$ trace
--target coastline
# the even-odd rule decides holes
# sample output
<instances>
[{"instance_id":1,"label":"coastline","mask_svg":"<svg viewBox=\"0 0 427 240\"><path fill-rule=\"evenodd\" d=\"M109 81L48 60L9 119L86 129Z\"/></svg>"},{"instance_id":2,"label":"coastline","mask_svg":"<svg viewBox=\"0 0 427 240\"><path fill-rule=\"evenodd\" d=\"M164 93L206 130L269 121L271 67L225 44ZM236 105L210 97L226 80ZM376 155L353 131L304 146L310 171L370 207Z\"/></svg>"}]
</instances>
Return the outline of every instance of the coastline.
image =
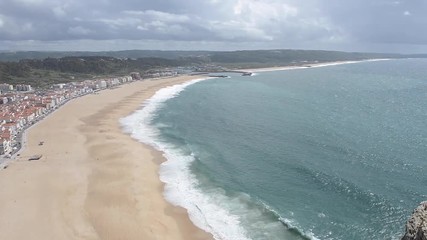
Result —
<instances>
[{"instance_id":1,"label":"coastline","mask_svg":"<svg viewBox=\"0 0 427 240\"><path fill-rule=\"evenodd\" d=\"M191 76L163 79L150 79L121 86L117 89L107 89L94 96L90 95L74 99L35 125L25 131L27 141L20 152L21 156L9 163L10 168L0 173L0 238L11 239L38 238L69 239L116 239L120 238L133 239L213 239L212 235L197 228L190 220L186 209L175 207L165 201L163 194L164 185L159 178L159 166L165 160L162 153L145 144L138 142L123 132L118 120L141 108L141 103L153 96L157 91L165 87L191 81L202 76ZM276 71L307 68L308 66L251 69L245 70L255 72ZM365 60L314 64L309 67L317 67L379 60ZM40 161L28 162L28 157L42 152L43 157ZM50 132L53 128L64 136L58 136ZM38 141L46 141L46 146L37 146ZM78 139L72 143L69 143L70 139ZM37 225L35 219L42 219ZM18 229L32 229L24 232Z\"/></svg>"},{"instance_id":2,"label":"coastline","mask_svg":"<svg viewBox=\"0 0 427 240\"><path fill-rule=\"evenodd\" d=\"M301 69L302 69L331 66L337 65L348 64L364 62L383 61L390 60L392 59L364 59L366 60L361 60L343 61L327 62L319 63L307 64L296 66L279 66L275 67L257 68L243 69L239 69L239 71L250 72L257 73L261 72L280 71L288 70Z\"/></svg>"},{"instance_id":3,"label":"coastline","mask_svg":"<svg viewBox=\"0 0 427 240\"><path fill-rule=\"evenodd\" d=\"M140 108L143 101L149 98L159 89L201 77L199 76L185 76L173 78L146 80L124 85L116 89L100 91L98 95L89 95L75 99L62 107L25 132L27 141L19 156L9 163L8 169L0 172L0 239L214 239L211 235L197 228L190 220L185 209L173 206L163 198L163 185L160 181L158 173L160 163L164 160L161 153L133 139L122 131L119 120ZM28 157L35 154L43 154L39 161L27 161ZM46 143L42 146L38 145L39 140Z\"/></svg>"}]
</instances>

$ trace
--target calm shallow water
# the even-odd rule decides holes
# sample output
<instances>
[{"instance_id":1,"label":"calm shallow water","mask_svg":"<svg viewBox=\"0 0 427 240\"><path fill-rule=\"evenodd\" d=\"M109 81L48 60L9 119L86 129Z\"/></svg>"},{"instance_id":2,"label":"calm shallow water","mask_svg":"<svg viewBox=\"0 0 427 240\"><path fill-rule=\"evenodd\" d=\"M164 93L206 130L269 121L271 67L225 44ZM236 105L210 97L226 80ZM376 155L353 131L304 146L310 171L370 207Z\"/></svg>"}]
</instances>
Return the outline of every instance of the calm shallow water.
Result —
<instances>
[{"instance_id":1,"label":"calm shallow water","mask_svg":"<svg viewBox=\"0 0 427 240\"><path fill-rule=\"evenodd\" d=\"M427 94L427 60L389 60L391 61L366 62L325 67L260 73L251 77L233 76L229 79L212 79L185 86L167 89L146 105L152 109L138 112L123 121L135 137L164 151L169 161L162 166L160 178L167 183L165 195L172 203L186 207L195 223L211 232L220 239L398 239L404 231L404 224L413 209L423 200L427 199Z\"/></svg>"}]
</instances>

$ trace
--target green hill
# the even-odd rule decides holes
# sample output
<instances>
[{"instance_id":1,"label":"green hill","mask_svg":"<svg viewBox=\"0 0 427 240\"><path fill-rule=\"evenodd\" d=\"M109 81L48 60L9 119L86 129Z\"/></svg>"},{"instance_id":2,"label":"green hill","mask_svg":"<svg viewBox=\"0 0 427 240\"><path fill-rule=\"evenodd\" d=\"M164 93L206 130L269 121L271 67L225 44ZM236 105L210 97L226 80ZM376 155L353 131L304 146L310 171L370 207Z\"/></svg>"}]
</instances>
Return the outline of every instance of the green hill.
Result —
<instances>
[{"instance_id":1,"label":"green hill","mask_svg":"<svg viewBox=\"0 0 427 240\"><path fill-rule=\"evenodd\" d=\"M387 58L427 57L427 55L411 55L368 53L352 53L332 51L308 50L263 50L223 52L203 51L160 51L131 50L127 51L105 52L0 52L0 74L0 83L21 84L31 84L37 87L47 86L53 83L72 81L102 76L124 75L134 71L143 73L150 70L182 66L221 66L227 68L250 68L297 65L323 62Z\"/></svg>"}]
</instances>

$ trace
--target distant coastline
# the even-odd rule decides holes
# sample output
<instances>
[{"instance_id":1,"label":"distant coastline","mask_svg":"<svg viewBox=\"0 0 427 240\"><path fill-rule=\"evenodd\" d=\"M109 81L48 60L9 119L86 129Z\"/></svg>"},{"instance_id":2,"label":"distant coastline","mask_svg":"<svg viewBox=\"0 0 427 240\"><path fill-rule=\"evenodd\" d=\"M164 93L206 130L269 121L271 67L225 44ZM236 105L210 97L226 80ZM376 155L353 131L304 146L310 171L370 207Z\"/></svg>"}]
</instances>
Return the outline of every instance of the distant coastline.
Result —
<instances>
[{"instance_id":1,"label":"distant coastline","mask_svg":"<svg viewBox=\"0 0 427 240\"><path fill-rule=\"evenodd\" d=\"M349 64L364 62L382 61L393 60L389 58L379 58L377 59L367 59L363 60L347 61L340 61L326 62L309 64L305 64L294 66L285 66L269 67L263 68L243 69L239 69L239 70L247 72L252 72L256 73L261 72L278 71L289 70L308 68L314 67L312 68L321 67L332 66L336 65Z\"/></svg>"}]
</instances>

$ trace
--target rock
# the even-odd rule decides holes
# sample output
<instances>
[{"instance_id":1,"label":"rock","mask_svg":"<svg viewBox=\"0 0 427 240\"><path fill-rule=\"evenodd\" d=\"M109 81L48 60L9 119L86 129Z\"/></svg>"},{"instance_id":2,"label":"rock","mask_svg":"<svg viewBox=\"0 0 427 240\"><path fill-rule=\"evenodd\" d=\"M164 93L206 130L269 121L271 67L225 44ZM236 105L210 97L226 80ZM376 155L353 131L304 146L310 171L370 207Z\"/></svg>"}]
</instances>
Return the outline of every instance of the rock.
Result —
<instances>
[{"instance_id":1,"label":"rock","mask_svg":"<svg viewBox=\"0 0 427 240\"><path fill-rule=\"evenodd\" d=\"M427 240L427 201L425 201L420 204L420 206L416 208L408 221L406 225L406 231L405 235L400 239L403 240Z\"/></svg>"}]
</instances>

